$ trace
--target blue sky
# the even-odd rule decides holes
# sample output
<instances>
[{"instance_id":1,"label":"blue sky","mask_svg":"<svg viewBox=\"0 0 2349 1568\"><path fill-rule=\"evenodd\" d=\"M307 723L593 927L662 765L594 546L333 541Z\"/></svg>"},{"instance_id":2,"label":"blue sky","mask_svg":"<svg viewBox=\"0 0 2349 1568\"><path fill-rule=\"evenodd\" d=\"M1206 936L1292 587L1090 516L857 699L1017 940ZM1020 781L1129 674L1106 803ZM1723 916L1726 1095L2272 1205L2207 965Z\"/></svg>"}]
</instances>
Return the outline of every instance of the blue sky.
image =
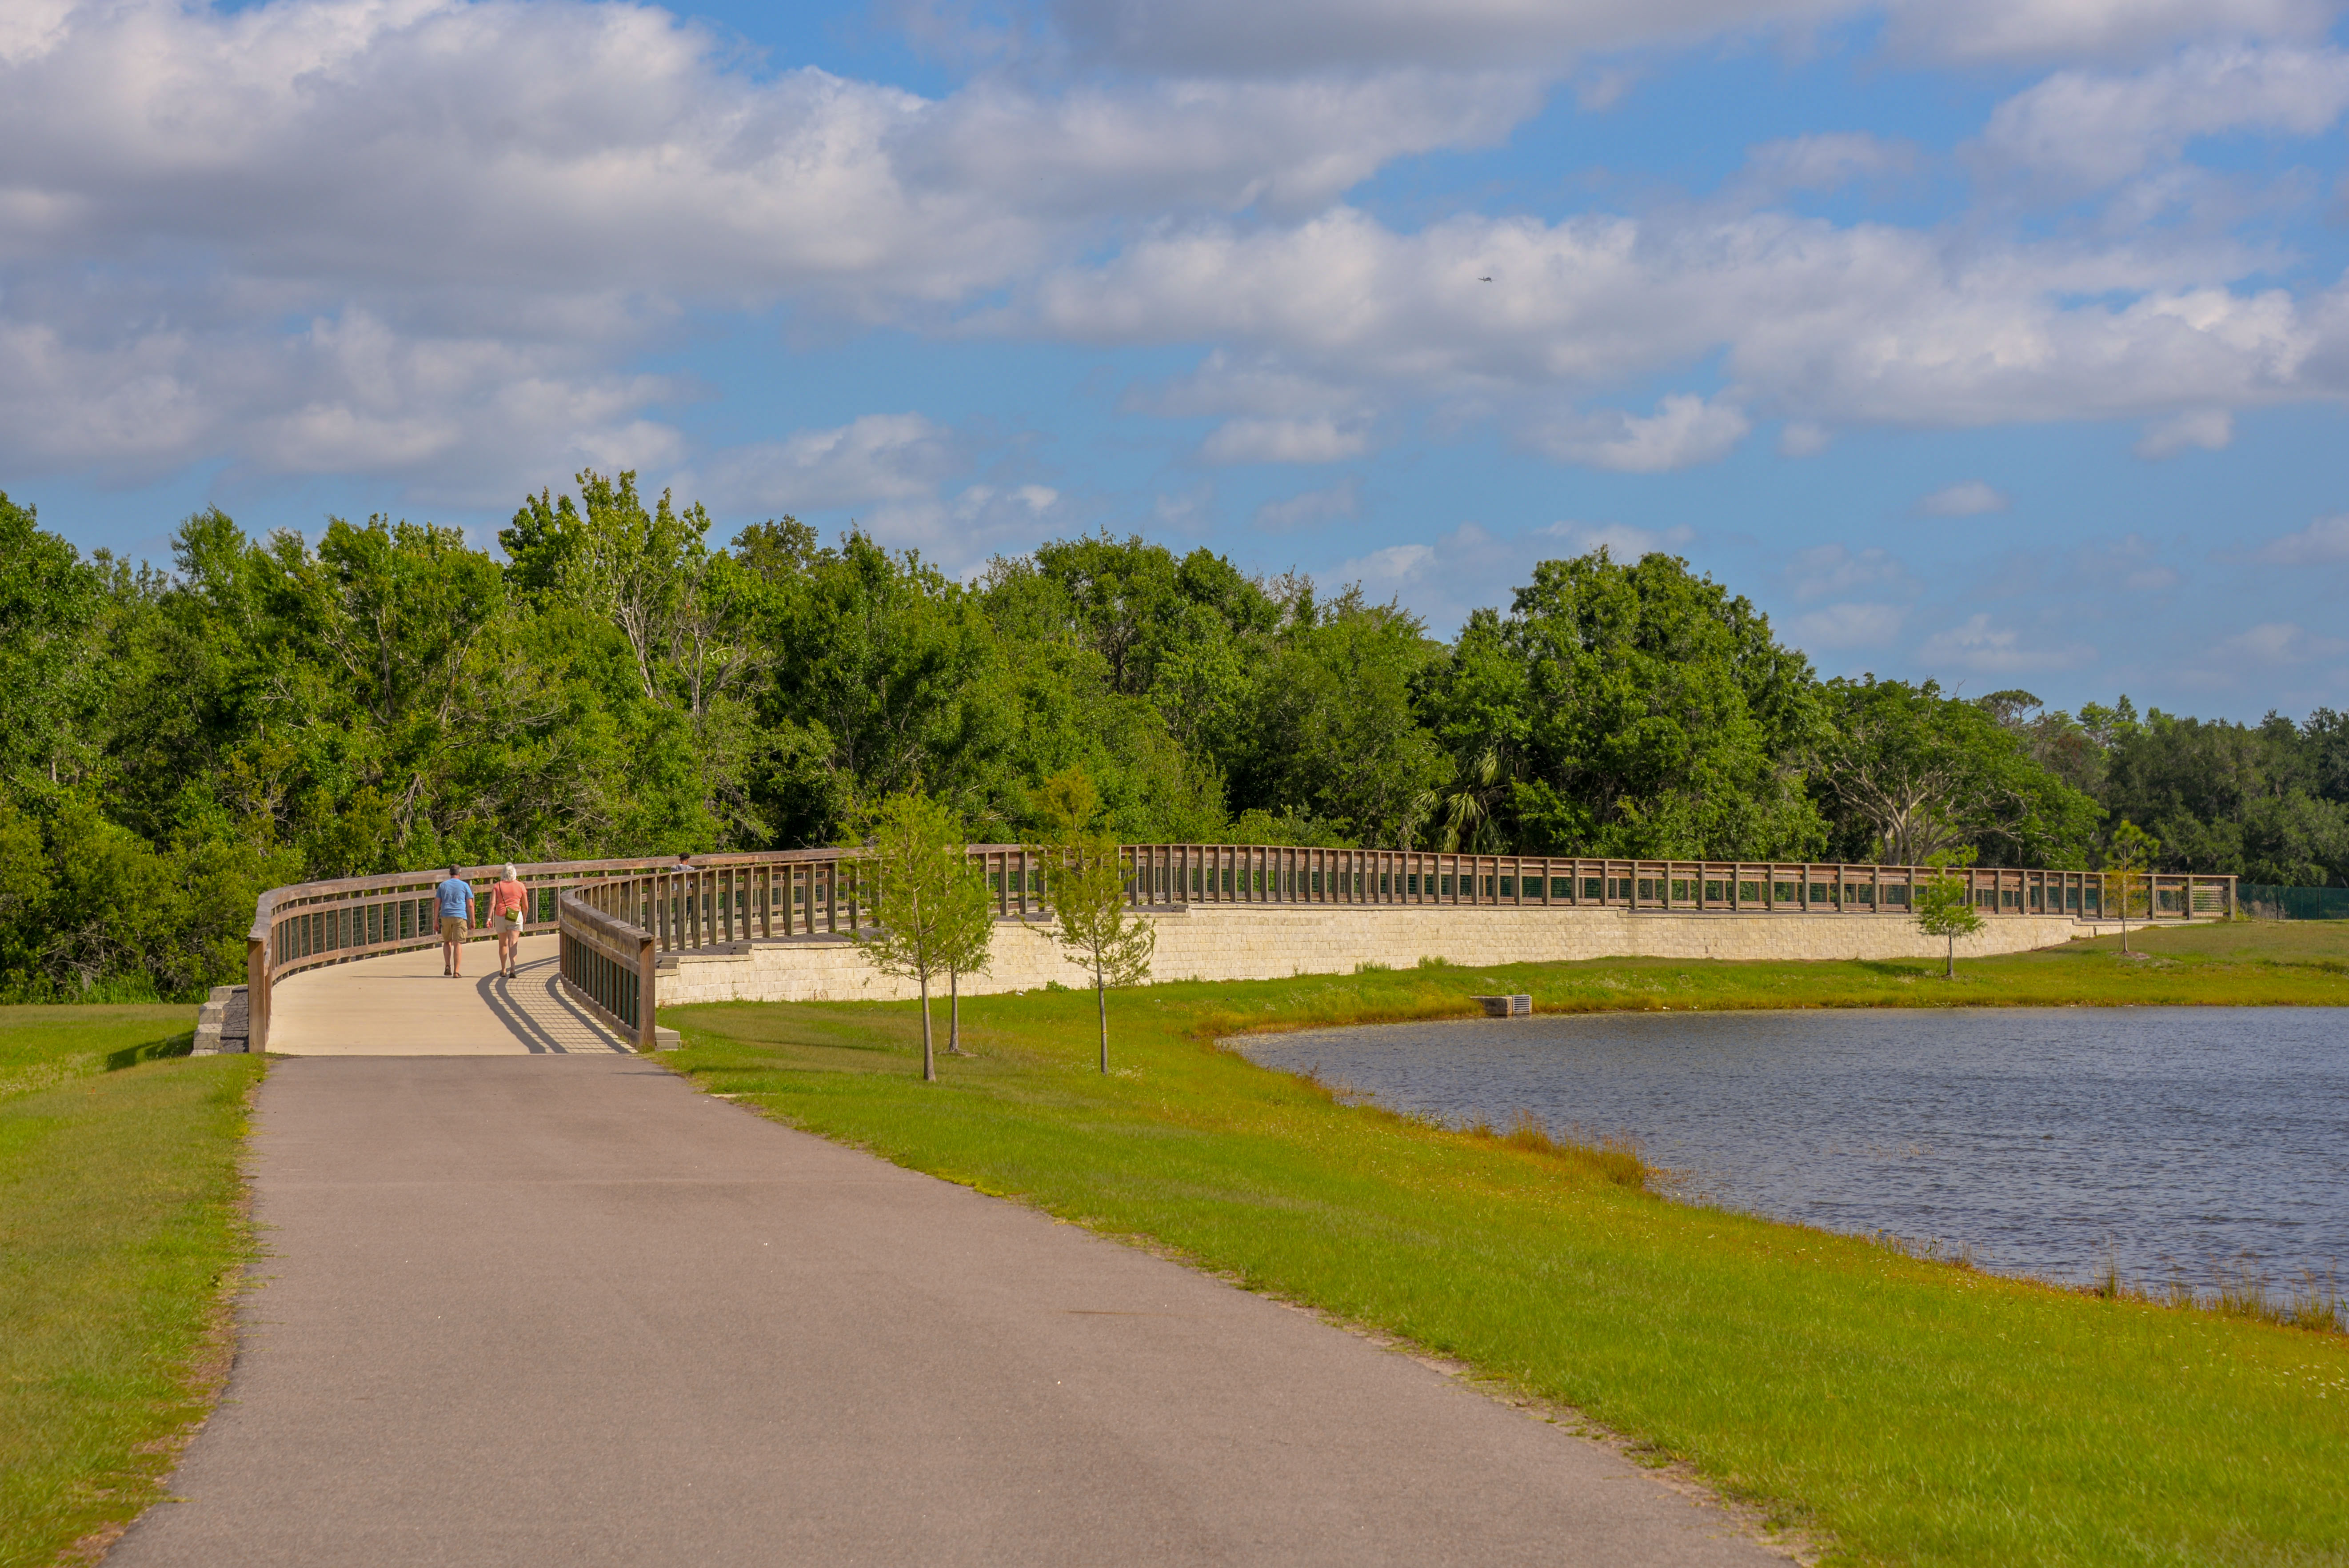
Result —
<instances>
[{"instance_id":1,"label":"blue sky","mask_svg":"<svg viewBox=\"0 0 2349 1568\"><path fill-rule=\"evenodd\" d=\"M618 467L709 504L722 534L774 513L869 531L963 573L1050 537L1105 527L1402 599L1444 635L1551 554L1668 548L1756 601L1826 674L1875 673L2243 718L2348 705L2349 49L2333 0L1060 0L1060 4L692 8L464 0L282 0L262 5L15 0L0 18L0 486L79 543L155 556L179 516L217 503L255 531L378 512L464 524L486 543L524 492Z\"/></svg>"}]
</instances>

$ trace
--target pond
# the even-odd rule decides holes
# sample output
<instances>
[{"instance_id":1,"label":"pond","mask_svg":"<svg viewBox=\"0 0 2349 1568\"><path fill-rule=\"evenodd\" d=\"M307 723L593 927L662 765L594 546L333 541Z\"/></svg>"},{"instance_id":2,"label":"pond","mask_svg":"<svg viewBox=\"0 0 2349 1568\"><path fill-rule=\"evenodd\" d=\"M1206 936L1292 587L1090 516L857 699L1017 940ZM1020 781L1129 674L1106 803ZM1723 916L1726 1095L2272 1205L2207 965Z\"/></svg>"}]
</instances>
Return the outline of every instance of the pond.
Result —
<instances>
[{"instance_id":1,"label":"pond","mask_svg":"<svg viewBox=\"0 0 2349 1568\"><path fill-rule=\"evenodd\" d=\"M1882 1233L1971 1253L1982 1266L2077 1284L2099 1274L2107 1258L2142 1285L2209 1284L2218 1271L2251 1271L2281 1288L2349 1263L2349 1008L2067 1008L1559 1016L1315 1031L1237 1041L1252 1058L1450 1123L1507 1126L1523 1112L1560 1131L1632 1137L1675 1195L1847 1233Z\"/></svg>"}]
</instances>

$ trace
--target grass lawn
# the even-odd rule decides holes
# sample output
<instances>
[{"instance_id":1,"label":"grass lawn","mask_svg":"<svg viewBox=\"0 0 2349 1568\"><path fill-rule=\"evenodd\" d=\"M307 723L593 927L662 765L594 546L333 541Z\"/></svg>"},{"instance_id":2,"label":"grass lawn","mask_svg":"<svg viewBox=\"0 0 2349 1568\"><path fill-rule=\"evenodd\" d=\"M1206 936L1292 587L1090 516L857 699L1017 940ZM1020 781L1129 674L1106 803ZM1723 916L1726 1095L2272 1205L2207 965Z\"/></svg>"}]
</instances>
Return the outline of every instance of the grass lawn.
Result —
<instances>
[{"instance_id":1,"label":"grass lawn","mask_svg":"<svg viewBox=\"0 0 2349 1568\"><path fill-rule=\"evenodd\" d=\"M162 1056L185 1053L191 1041L191 1007L181 1005L0 1006L0 1102L78 1077L115 1070Z\"/></svg>"},{"instance_id":2,"label":"grass lawn","mask_svg":"<svg viewBox=\"0 0 2349 1568\"><path fill-rule=\"evenodd\" d=\"M1661 961L1402 971L1258 983L1164 985L1112 997L1112 1077L1093 1071L1092 997L1052 991L965 1001L971 1059L943 1058L940 1085L917 1081L918 1025L911 1004L719 1005L666 1010L686 1038L675 1065L712 1090L745 1097L784 1120L1105 1232L1147 1241L1227 1276L1454 1357L1526 1392L1573 1406L1649 1453L1684 1460L1721 1489L1822 1540L1830 1561L1938 1563L2349 1564L2349 1338L1989 1276L1862 1241L1666 1202L1611 1177L1609 1161L1568 1149L1452 1131L1334 1100L1316 1085L1259 1068L1211 1042L1237 1029L1467 1014L1469 992L1527 991L1543 1008L2349 1002L2344 934L2240 927L2151 934L2152 960L2123 960L2104 943L1962 965L1953 985L1930 964L1694 964Z\"/></svg>"},{"instance_id":3,"label":"grass lawn","mask_svg":"<svg viewBox=\"0 0 2349 1568\"><path fill-rule=\"evenodd\" d=\"M2304 921L2297 922L2241 922L2131 929L2128 941L2133 950L2187 962L2303 965L2349 965L2349 921ZM2119 938L2110 936L2083 945L2107 952L2118 952Z\"/></svg>"},{"instance_id":4,"label":"grass lawn","mask_svg":"<svg viewBox=\"0 0 2349 1568\"><path fill-rule=\"evenodd\" d=\"M191 1007L128 1006L0 1008L0 1568L48 1568L83 1540L99 1541L157 1498L180 1439L204 1412L227 1362L221 1284L247 1253L237 1169L248 1090L262 1062L243 1056L189 1058Z\"/></svg>"}]
</instances>

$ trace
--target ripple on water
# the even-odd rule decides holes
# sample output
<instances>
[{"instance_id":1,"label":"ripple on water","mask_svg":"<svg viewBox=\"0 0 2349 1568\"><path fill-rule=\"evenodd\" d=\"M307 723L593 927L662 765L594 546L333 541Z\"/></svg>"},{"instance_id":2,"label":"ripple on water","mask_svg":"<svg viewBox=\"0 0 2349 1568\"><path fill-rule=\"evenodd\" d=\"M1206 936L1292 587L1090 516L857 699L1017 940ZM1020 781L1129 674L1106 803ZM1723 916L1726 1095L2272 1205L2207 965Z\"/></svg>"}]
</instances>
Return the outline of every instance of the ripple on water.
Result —
<instances>
[{"instance_id":1,"label":"ripple on water","mask_svg":"<svg viewBox=\"0 0 2349 1568\"><path fill-rule=\"evenodd\" d=\"M1847 1233L1886 1232L1973 1251L1984 1267L2085 1282L2111 1256L2127 1278L2201 1284L2247 1255L2279 1286L2349 1263L2349 1009L2079 1008L1562 1016L1323 1030L1239 1041L1256 1061L1347 1086L1391 1106L1453 1121L1505 1124L1523 1110L1552 1125L1636 1137L1650 1162L1672 1169L1679 1194Z\"/></svg>"}]
</instances>

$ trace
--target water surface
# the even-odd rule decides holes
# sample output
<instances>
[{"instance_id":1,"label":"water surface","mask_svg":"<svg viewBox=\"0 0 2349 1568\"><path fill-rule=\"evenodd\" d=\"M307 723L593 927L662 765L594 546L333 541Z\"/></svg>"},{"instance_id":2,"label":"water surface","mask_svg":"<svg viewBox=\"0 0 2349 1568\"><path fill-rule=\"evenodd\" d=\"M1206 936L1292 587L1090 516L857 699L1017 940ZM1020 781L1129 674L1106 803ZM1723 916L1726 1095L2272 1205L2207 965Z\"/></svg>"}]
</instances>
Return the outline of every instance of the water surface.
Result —
<instances>
[{"instance_id":1,"label":"water surface","mask_svg":"<svg viewBox=\"0 0 2349 1568\"><path fill-rule=\"evenodd\" d=\"M1882 1232L1972 1250L1984 1266L2075 1282L2095 1274L2109 1252L2127 1275L2155 1285L2178 1275L2198 1286L2248 1255L2277 1286L2349 1263L2349 1008L2069 1008L1604 1015L1373 1026L1249 1038L1238 1044L1264 1065L1315 1074L1393 1107L1461 1123L1536 1114L1554 1128L1633 1136L1651 1162L1671 1168L1680 1194L1851 1233Z\"/></svg>"}]
</instances>

